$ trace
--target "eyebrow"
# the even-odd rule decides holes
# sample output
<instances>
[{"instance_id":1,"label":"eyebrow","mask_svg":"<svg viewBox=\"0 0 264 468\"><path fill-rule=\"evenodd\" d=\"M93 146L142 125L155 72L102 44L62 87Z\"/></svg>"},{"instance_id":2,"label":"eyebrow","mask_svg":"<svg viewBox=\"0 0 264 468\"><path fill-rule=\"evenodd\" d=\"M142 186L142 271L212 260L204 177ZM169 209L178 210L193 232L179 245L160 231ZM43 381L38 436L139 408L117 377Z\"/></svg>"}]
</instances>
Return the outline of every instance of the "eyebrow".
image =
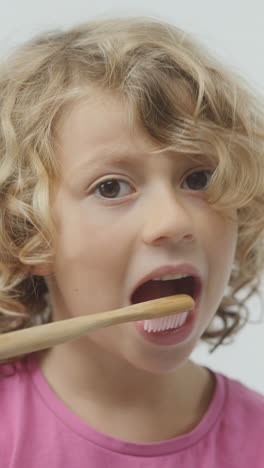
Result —
<instances>
[{"instance_id":1,"label":"eyebrow","mask_svg":"<svg viewBox=\"0 0 264 468\"><path fill-rule=\"evenodd\" d=\"M102 154L102 152L94 153L92 159L84 161L80 164L74 168L74 172L79 172L87 167L93 169L105 164L112 165L121 165L125 167L132 167L136 165L140 161L144 160L144 156L147 156L147 153L143 154L144 153L131 153L123 151L121 152L105 150Z\"/></svg>"},{"instance_id":2,"label":"eyebrow","mask_svg":"<svg viewBox=\"0 0 264 468\"><path fill-rule=\"evenodd\" d=\"M122 150L105 149L105 150L93 153L92 159L83 161L77 166L73 169L73 173L77 175L83 171L84 169L88 168L93 170L99 168L103 165L112 166L116 165L121 166L124 168L131 168L136 167L140 163L146 164L146 158L149 156L154 155L158 156L166 154L164 153L138 152L134 152ZM181 154L172 153L166 153L171 159L177 159L185 164L190 161L191 157L192 156L185 153L183 159Z\"/></svg>"}]
</instances>

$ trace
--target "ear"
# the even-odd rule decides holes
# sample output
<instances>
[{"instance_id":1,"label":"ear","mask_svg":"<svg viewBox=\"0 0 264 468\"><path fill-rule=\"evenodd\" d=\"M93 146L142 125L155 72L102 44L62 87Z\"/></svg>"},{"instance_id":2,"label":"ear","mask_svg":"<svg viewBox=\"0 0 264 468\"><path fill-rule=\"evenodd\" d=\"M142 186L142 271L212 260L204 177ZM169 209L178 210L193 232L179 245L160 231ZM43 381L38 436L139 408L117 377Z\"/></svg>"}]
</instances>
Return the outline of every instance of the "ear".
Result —
<instances>
[{"instance_id":1,"label":"ear","mask_svg":"<svg viewBox=\"0 0 264 468\"><path fill-rule=\"evenodd\" d=\"M53 271L52 269L52 265L48 264L43 264L41 265L37 265L32 267L31 270L30 269L32 275L41 276L49 276L51 275Z\"/></svg>"}]
</instances>

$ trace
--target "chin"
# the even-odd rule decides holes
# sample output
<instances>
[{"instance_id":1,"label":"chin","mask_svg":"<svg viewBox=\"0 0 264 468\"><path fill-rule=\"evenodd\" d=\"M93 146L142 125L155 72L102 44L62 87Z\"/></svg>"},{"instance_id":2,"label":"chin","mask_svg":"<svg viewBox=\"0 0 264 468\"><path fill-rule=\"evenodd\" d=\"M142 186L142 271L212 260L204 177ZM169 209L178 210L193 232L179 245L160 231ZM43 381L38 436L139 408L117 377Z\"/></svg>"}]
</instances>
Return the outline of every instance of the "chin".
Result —
<instances>
[{"instance_id":1,"label":"chin","mask_svg":"<svg viewBox=\"0 0 264 468\"><path fill-rule=\"evenodd\" d=\"M186 350L176 352L175 350L170 356L164 352L163 357L160 353L155 356L152 355L147 357L146 355L140 359L134 360L128 360L131 366L139 370L141 370L147 373L152 374L158 375L171 373L175 372L180 368L184 366L189 359L191 353L186 353Z\"/></svg>"}]
</instances>

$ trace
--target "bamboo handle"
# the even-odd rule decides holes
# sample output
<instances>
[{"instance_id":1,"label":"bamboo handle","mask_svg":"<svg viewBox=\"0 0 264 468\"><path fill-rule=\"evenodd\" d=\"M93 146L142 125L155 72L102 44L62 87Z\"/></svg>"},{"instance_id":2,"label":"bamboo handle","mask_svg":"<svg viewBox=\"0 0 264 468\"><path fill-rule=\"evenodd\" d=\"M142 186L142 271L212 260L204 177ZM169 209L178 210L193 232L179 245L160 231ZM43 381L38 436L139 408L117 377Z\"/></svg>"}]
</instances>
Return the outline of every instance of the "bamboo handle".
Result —
<instances>
[{"instance_id":1,"label":"bamboo handle","mask_svg":"<svg viewBox=\"0 0 264 468\"><path fill-rule=\"evenodd\" d=\"M10 332L0 335L0 360L6 359L23 354L29 353L51 347L82 336L97 329L125 322L151 319L192 310L195 304L193 298L187 295L175 295L132 305L111 311L72 318L41 325L35 326L25 329Z\"/></svg>"}]
</instances>

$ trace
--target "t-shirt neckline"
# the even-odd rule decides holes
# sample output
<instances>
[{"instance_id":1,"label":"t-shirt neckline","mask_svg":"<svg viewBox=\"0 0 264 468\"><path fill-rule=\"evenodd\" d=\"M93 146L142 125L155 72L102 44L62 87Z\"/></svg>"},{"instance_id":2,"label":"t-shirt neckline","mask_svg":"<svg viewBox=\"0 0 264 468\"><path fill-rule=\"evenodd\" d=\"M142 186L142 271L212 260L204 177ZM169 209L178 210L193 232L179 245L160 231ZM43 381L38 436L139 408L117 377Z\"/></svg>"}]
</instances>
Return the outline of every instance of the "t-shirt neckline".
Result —
<instances>
[{"instance_id":1,"label":"t-shirt neckline","mask_svg":"<svg viewBox=\"0 0 264 468\"><path fill-rule=\"evenodd\" d=\"M139 443L122 440L108 435L90 426L82 420L63 403L52 389L43 375L34 353L28 356L27 363L27 368L31 376L34 387L43 403L50 412L71 431L77 435L105 449L121 453L137 456L148 456L163 455L183 450L195 444L209 433L213 427L220 419L222 413L227 391L225 379L223 375L210 369L205 366L213 375L215 379L215 387L214 394L207 410L203 418L191 432L175 438L163 441L150 443Z\"/></svg>"}]
</instances>

